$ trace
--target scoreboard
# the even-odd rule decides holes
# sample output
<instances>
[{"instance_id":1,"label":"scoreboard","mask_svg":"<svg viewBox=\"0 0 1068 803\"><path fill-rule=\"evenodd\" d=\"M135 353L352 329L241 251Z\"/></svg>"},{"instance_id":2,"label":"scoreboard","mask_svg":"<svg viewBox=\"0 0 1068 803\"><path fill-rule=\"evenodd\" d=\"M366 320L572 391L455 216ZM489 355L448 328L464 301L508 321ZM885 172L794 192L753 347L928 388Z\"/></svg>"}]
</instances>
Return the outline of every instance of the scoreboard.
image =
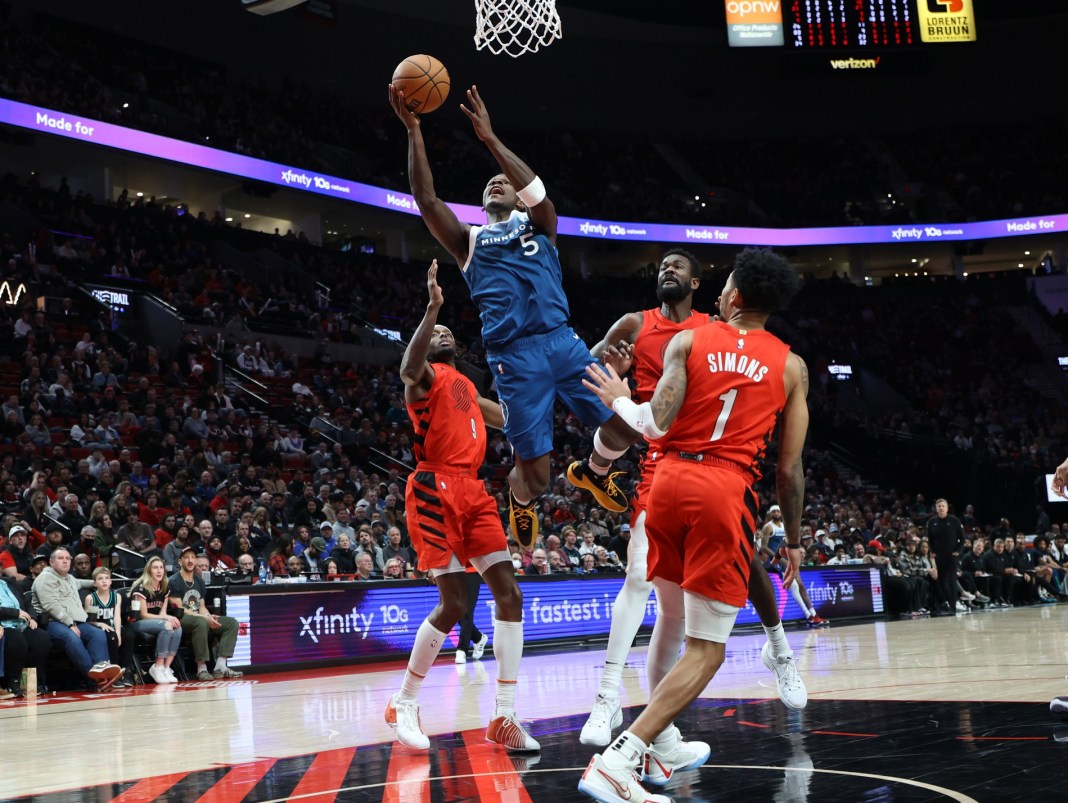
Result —
<instances>
[{"instance_id":1,"label":"scoreboard","mask_svg":"<svg viewBox=\"0 0 1068 803\"><path fill-rule=\"evenodd\" d=\"M800 51L837 50L868 51L878 49L909 48L924 44L976 41L975 17L972 0L725 0L729 44L734 47L782 47Z\"/></svg>"}]
</instances>

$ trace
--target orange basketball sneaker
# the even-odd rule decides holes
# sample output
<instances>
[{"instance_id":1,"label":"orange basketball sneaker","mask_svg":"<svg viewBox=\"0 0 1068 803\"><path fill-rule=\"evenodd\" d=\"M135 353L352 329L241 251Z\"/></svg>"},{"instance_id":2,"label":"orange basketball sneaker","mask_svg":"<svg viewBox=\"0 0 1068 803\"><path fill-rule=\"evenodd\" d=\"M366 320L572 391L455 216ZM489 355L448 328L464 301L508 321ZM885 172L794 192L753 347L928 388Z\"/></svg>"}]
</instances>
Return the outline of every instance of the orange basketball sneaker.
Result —
<instances>
[{"instance_id":1,"label":"orange basketball sneaker","mask_svg":"<svg viewBox=\"0 0 1068 803\"><path fill-rule=\"evenodd\" d=\"M510 751L540 751L540 744L528 734L513 713L507 716L498 716L489 723L486 733L486 740L500 744Z\"/></svg>"}]
</instances>

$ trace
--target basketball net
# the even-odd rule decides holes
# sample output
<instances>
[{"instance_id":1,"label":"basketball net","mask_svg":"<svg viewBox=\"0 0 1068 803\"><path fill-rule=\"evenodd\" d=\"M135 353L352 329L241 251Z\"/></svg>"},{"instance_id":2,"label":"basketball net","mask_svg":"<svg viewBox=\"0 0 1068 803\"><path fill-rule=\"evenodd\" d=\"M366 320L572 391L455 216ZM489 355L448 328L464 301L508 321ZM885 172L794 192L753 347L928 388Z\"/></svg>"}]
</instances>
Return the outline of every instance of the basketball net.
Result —
<instances>
[{"instance_id":1,"label":"basketball net","mask_svg":"<svg viewBox=\"0 0 1068 803\"><path fill-rule=\"evenodd\" d=\"M477 49L487 48L494 54L506 53L513 57L536 51L562 37L562 25L553 0L474 0L476 11L476 31L474 37Z\"/></svg>"}]
</instances>

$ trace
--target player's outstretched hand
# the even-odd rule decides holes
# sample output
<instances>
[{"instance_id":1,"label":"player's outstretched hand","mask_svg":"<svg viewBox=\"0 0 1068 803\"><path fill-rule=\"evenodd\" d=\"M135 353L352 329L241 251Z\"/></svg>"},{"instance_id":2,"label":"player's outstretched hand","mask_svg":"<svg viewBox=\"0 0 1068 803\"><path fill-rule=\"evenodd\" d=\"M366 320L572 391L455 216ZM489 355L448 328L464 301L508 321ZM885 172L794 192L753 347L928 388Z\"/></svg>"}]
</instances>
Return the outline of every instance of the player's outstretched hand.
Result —
<instances>
[{"instance_id":1,"label":"player's outstretched hand","mask_svg":"<svg viewBox=\"0 0 1068 803\"><path fill-rule=\"evenodd\" d=\"M478 93L477 86L473 85L466 93L469 106L461 104L460 109L471 119L476 135L485 142L494 136L488 112Z\"/></svg>"},{"instance_id":2,"label":"player's outstretched hand","mask_svg":"<svg viewBox=\"0 0 1068 803\"><path fill-rule=\"evenodd\" d=\"M597 363L592 363L586 367L586 372L590 379L582 379L583 385L596 394L605 406L611 409L615 399L621 397L630 398L630 390L626 381L621 379L611 366L607 366L607 371Z\"/></svg>"},{"instance_id":3,"label":"player's outstretched hand","mask_svg":"<svg viewBox=\"0 0 1068 803\"><path fill-rule=\"evenodd\" d=\"M630 369L633 359L633 344L621 340L618 346L607 346L602 353L601 358L605 365L609 366L621 377L625 375Z\"/></svg>"},{"instance_id":4,"label":"player's outstretched hand","mask_svg":"<svg viewBox=\"0 0 1068 803\"><path fill-rule=\"evenodd\" d=\"M1065 490L1068 483L1068 458L1062 464L1057 467L1051 486L1052 491L1058 496L1062 498L1068 498Z\"/></svg>"},{"instance_id":5,"label":"player's outstretched hand","mask_svg":"<svg viewBox=\"0 0 1068 803\"><path fill-rule=\"evenodd\" d=\"M420 124L420 119L418 115L409 110L405 104L403 92L397 89L395 85L391 83L388 88L388 95L390 104L399 118L404 124L408 130L418 128Z\"/></svg>"},{"instance_id":6,"label":"player's outstretched hand","mask_svg":"<svg viewBox=\"0 0 1068 803\"><path fill-rule=\"evenodd\" d=\"M432 262L427 274L427 282L429 301L429 306L436 307L440 307L443 303L443 293L437 281L438 264L435 258Z\"/></svg>"},{"instance_id":7,"label":"player's outstretched hand","mask_svg":"<svg viewBox=\"0 0 1068 803\"><path fill-rule=\"evenodd\" d=\"M799 576L803 549L783 549L786 565L783 576L782 583L783 588L789 588L791 583Z\"/></svg>"}]
</instances>

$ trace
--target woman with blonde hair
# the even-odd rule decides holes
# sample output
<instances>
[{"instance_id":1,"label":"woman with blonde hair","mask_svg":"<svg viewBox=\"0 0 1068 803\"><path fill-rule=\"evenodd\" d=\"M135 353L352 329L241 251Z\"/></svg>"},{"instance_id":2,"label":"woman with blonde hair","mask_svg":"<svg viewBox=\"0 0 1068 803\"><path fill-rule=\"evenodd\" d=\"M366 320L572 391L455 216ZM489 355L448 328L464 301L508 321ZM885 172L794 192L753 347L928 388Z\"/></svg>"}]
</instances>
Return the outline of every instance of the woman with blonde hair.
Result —
<instances>
[{"instance_id":1,"label":"woman with blonde hair","mask_svg":"<svg viewBox=\"0 0 1068 803\"><path fill-rule=\"evenodd\" d=\"M149 675L158 684L177 683L177 678L170 668L177 653L182 635L181 620L167 613L168 597L168 582L164 561L158 556L149 557L142 575L131 587L131 612L138 619L132 624L135 634L155 635L155 663L149 670Z\"/></svg>"}]
</instances>

